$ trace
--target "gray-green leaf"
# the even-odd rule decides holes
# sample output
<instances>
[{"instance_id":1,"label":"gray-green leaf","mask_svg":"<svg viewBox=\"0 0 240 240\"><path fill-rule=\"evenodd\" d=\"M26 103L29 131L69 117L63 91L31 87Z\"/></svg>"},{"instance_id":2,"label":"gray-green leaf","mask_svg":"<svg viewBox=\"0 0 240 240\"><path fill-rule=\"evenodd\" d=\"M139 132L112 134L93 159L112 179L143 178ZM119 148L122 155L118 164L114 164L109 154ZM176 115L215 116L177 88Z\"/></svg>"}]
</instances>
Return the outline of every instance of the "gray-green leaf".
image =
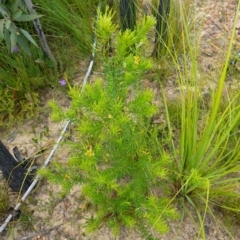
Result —
<instances>
[{"instance_id":1,"label":"gray-green leaf","mask_svg":"<svg viewBox=\"0 0 240 240\"><path fill-rule=\"evenodd\" d=\"M17 43L20 47L21 46L25 53L29 55L30 57L31 55L31 51L27 40L25 36L21 34L17 36Z\"/></svg>"},{"instance_id":2,"label":"gray-green leaf","mask_svg":"<svg viewBox=\"0 0 240 240\"><path fill-rule=\"evenodd\" d=\"M43 16L44 15L37 15L35 14L31 15L24 14L20 15L17 19L16 17L15 21L31 21L37 18L39 18Z\"/></svg>"},{"instance_id":3,"label":"gray-green leaf","mask_svg":"<svg viewBox=\"0 0 240 240\"><path fill-rule=\"evenodd\" d=\"M22 15L22 11L20 10L18 11L16 11L13 15L12 17L13 21L14 21Z\"/></svg>"},{"instance_id":4,"label":"gray-green leaf","mask_svg":"<svg viewBox=\"0 0 240 240\"><path fill-rule=\"evenodd\" d=\"M16 32L16 28L17 29L14 23L12 21L8 29L10 32Z\"/></svg>"},{"instance_id":5,"label":"gray-green leaf","mask_svg":"<svg viewBox=\"0 0 240 240\"><path fill-rule=\"evenodd\" d=\"M36 43L30 34L25 30L20 28L20 30L29 41L37 47L38 47L37 43Z\"/></svg>"},{"instance_id":6,"label":"gray-green leaf","mask_svg":"<svg viewBox=\"0 0 240 240\"><path fill-rule=\"evenodd\" d=\"M17 11L19 2L19 0L14 0L16 1L12 4L11 5L11 11L13 15L16 11Z\"/></svg>"},{"instance_id":7,"label":"gray-green leaf","mask_svg":"<svg viewBox=\"0 0 240 240\"><path fill-rule=\"evenodd\" d=\"M10 33L9 32L5 27L4 32L4 39L8 50L9 52L11 48L10 39Z\"/></svg>"},{"instance_id":8,"label":"gray-green leaf","mask_svg":"<svg viewBox=\"0 0 240 240\"><path fill-rule=\"evenodd\" d=\"M4 30L3 32L4 28L5 19L0 19L0 40L4 38L4 33L3 35Z\"/></svg>"},{"instance_id":9,"label":"gray-green leaf","mask_svg":"<svg viewBox=\"0 0 240 240\"><path fill-rule=\"evenodd\" d=\"M25 0L20 0L18 6L19 4L20 9L21 9L25 12L27 10L27 6L25 2Z\"/></svg>"},{"instance_id":10,"label":"gray-green leaf","mask_svg":"<svg viewBox=\"0 0 240 240\"><path fill-rule=\"evenodd\" d=\"M5 25L6 29L8 29L8 31L11 24L11 20L7 19Z\"/></svg>"},{"instance_id":11,"label":"gray-green leaf","mask_svg":"<svg viewBox=\"0 0 240 240\"><path fill-rule=\"evenodd\" d=\"M17 36L15 32L11 32L10 38L11 46L11 52L13 52L13 50L16 45L17 40Z\"/></svg>"},{"instance_id":12,"label":"gray-green leaf","mask_svg":"<svg viewBox=\"0 0 240 240\"><path fill-rule=\"evenodd\" d=\"M10 15L10 13L8 9L2 4L0 4L0 13L2 13L3 17L9 17Z\"/></svg>"}]
</instances>

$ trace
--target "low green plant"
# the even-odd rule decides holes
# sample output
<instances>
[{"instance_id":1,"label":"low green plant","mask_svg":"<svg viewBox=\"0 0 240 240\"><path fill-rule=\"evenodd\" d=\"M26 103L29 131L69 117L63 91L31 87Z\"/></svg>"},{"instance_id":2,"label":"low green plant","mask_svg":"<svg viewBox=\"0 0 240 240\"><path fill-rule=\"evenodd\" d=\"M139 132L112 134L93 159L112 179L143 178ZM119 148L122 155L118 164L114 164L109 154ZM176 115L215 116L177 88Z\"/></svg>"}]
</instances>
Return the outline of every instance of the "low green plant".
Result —
<instances>
[{"instance_id":1,"label":"low green plant","mask_svg":"<svg viewBox=\"0 0 240 240\"><path fill-rule=\"evenodd\" d=\"M44 87L53 85L54 80L55 81L57 73L52 67L48 67L46 63L37 63L29 56L25 54L22 54L21 50L15 53L9 55L6 48L2 48L0 52L0 92L1 96L0 103L0 126L12 125L24 118L30 118L38 115L39 109L39 98L38 93L39 89ZM32 56L36 59L45 59L40 49L36 50L32 49Z\"/></svg>"},{"instance_id":2,"label":"low green plant","mask_svg":"<svg viewBox=\"0 0 240 240\"><path fill-rule=\"evenodd\" d=\"M45 126L43 130L39 133L39 134L38 136L35 132L35 136L36 137L32 138L32 140L39 148L40 150L43 146L44 138L45 137L49 136L49 130L48 126Z\"/></svg>"},{"instance_id":3,"label":"low green plant","mask_svg":"<svg viewBox=\"0 0 240 240\"><path fill-rule=\"evenodd\" d=\"M184 25L184 32L188 45L184 50L184 71L176 64L179 69L179 87L181 90L181 111L179 137L178 141L172 139L168 147L172 152L175 159L172 169L172 179L173 187L178 198L182 205L185 212L192 214L187 205L191 205L197 214L200 224L200 233L205 240L204 223L205 217L207 212L214 216L213 206L235 214L239 214L240 210L239 205L240 196L239 189L240 155L239 132L240 115L239 92L228 98L223 98L223 90L226 86L225 82L228 63L230 58L234 34L234 30L229 44L229 48L226 54L226 58L218 84L217 89L210 92L211 97L208 108L204 111L200 108L199 89L198 66L196 61L197 49L192 47L190 41L186 25ZM165 95L163 93L163 97L166 110L166 117L168 124L168 129L171 134L173 129L171 116ZM236 17L234 25L238 21Z\"/></svg>"},{"instance_id":4,"label":"low green plant","mask_svg":"<svg viewBox=\"0 0 240 240\"><path fill-rule=\"evenodd\" d=\"M31 55L31 51L29 45L29 41L38 48L37 44L30 34L25 29L21 28L19 23L31 21L37 18L41 17L41 15L31 14L28 13L26 5L23 0L17 0L13 1L13 0L8 1L4 0L0 0L0 14L1 12L0 19L0 43L4 39L9 52L14 52L20 45L27 54Z\"/></svg>"},{"instance_id":5,"label":"low green plant","mask_svg":"<svg viewBox=\"0 0 240 240\"><path fill-rule=\"evenodd\" d=\"M117 26L112 23L113 12L107 9L105 13L98 12L98 20L96 24L96 31L98 38L98 47L99 55L105 47L107 41L114 35L113 44L114 53L110 58L108 54L103 54L104 73L104 79L96 79L93 84L87 84L83 92L78 88L71 88L69 93L72 99L72 106L66 111L62 111L54 101L49 103L53 111L52 118L58 121L67 119L71 120L77 140L70 144L71 154L66 165L55 163L52 170L48 169L40 170L40 174L47 177L51 182L62 185L63 194L66 194L75 185L82 184L82 196L95 207L95 214L88 222L88 230L93 231L105 224L112 229L115 234L119 233L121 225L136 229L139 225L150 226L162 233L168 230L166 219L176 217L176 213L169 201L164 195L164 184L168 176L167 166L171 163L170 157L162 148L157 138L158 131L152 124L151 118L156 114L157 108L153 103L153 92L141 88L141 76L152 67L151 59L146 59L143 54L146 41L146 36L150 28L156 23L152 17L144 17L141 22L137 24L134 31L127 30L123 32L116 32ZM136 47L131 48L132 44Z\"/></svg>"},{"instance_id":6,"label":"low green plant","mask_svg":"<svg viewBox=\"0 0 240 240\"><path fill-rule=\"evenodd\" d=\"M51 49L58 62L58 69L54 66L53 62L49 60L40 48L36 48L33 44L29 45L27 53L32 53L26 55L26 48L22 48L20 44L14 42L15 37L10 41L10 45L13 49L13 53L5 47L4 42L0 42L0 92L1 96L0 103L0 126L12 125L28 117L38 116L39 108L39 91L43 91L47 87L56 87L64 75L72 76L81 57L90 52L92 40L92 25L96 10L97 0L87 1L83 3L76 0L68 1L55 1L54 4L50 1L41 0L36 3L35 8L40 15L45 15L41 20L41 24ZM8 15L3 15L3 19L0 20L3 32L10 30L6 28L13 16L11 11L16 11L16 15L26 20L30 20L35 19L26 17L27 11L23 0L16 1L1 1L1 5L0 19L4 8ZM11 21L10 27L15 29L17 36L20 28L31 34L36 33L32 23Z\"/></svg>"}]
</instances>

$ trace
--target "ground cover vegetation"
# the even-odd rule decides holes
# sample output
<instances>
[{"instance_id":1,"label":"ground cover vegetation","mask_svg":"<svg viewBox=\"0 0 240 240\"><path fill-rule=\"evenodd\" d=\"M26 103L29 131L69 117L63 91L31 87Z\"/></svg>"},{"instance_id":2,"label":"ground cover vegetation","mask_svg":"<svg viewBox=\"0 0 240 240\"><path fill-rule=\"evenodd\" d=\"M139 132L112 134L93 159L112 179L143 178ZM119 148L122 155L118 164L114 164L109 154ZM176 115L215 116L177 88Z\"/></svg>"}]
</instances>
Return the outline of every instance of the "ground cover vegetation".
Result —
<instances>
[{"instance_id":1,"label":"ground cover vegetation","mask_svg":"<svg viewBox=\"0 0 240 240\"><path fill-rule=\"evenodd\" d=\"M77 1L60 1L53 3L50 1L42 1L34 2L37 14L30 14L26 6L25 1L21 0L17 1L8 1L2 0L0 3L1 18L0 31L1 46L0 57L0 93L2 97L0 101L0 126L16 124L16 115L19 122L23 118L36 116L39 108L39 89L43 88L47 86L52 87L57 86L59 81L64 74L71 75L78 59L86 55L90 51L92 39L91 20L94 15L94 7L97 1L87 1L84 5ZM48 59L41 47L40 42L32 22L36 17L40 17L43 31L46 36L48 44L58 63ZM86 10L91 8L93 12Z\"/></svg>"},{"instance_id":2,"label":"ground cover vegetation","mask_svg":"<svg viewBox=\"0 0 240 240\"><path fill-rule=\"evenodd\" d=\"M88 221L87 230L94 231L105 224L112 229L114 234L119 234L122 225L140 231L145 239L154 239L155 232L164 233L168 231L167 220L188 214L198 225L199 232L197 237L205 239L204 222L207 213L215 219L214 209L239 216L239 189L240 155L239 132L240 116L239 91L229 92L223 98L223 90L226 86L226 78L230 60L233 54L234 32L233 30L216 88L210 90L207 105L203 95L200 82L213 81L201 71L197 61L199 40L191 15L192 7L189 1L153 1L151 5L153 17L143 15L136 1L120 1L120 6L113 1L103 3L101 8L97 7L97 2L88 1L90 5L79 4L75 1L60 1L52 6L51 2L42 0L38 4L37 12L42 15L42 26L47 26L45 31L49 36L49 44L54 54L62 63L57 66L50 64L40 49L31 45L31 56L15 50L15 44L8 43L9 47L0 51L5 60L0 65L5 67L0 70L0 79L7 79L0 86L6 99L1 107L4 117L0 120L15 118L16 108L21 112L35 110L38 101L36 89L47 83L54 86L60 77L68 57L72 59L71 50L77 60L78 52L83 53L90 51L92 29L97 38L96 54L97 66L101 64L103 77L88 83L83 91L78 87L72 87L68 79L69 96L72 101L70 108L63 111L56 102L50 100L53 121L71 120L75 135L75 142L66 142L72 153L65 164L54 162L48 169L38 171L51 182L62 186L61 195L66 196L73 186L82 184L82 196L96 214ZM165 80L157 79L162 104L156 104L157 100L152 90L143 86L143 79L149 74L170 71L173 69L180 96L173 102L169 100L165 91ZM7 194L0 194L0 207L7 206ZM31 102L17 106L19 99L18 94ZM29 23L19 27L27 29L31 34L32 28ZM233 29L235 29L239 10L238 6ZM155 41L151 43L148 36L155 35ZM148 45L152 45L152 53L146 50ZM93 15L88 15L86 9L92 9ZM99 17L93 22L94 13ZM85 24L75 24L79 21ZM231 231L228 235L233 238Z\"/></svg>"}]
</instances>

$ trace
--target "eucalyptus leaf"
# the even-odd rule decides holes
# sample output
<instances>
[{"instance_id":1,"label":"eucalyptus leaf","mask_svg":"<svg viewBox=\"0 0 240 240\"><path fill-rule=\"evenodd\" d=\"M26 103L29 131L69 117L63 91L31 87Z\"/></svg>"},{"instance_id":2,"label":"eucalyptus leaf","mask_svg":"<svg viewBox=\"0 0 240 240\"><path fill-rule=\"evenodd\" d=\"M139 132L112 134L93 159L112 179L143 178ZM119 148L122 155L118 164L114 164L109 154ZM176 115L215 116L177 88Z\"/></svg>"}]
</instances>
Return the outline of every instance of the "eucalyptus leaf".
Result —
<instances>
[{"instance_id":1,"label":"eucalyptus leaf","mask_svg":"<svg viewBox=\"0 0 240 240\"><path fill-rule=\"evenodd\" d=\"M26 4L24 0L19 0L19 1L18 5L21 10L26 11L27 9L27 8Z\"/></svg>"},{"instance_id":2,"label":"eucalyptus leaf","mask_svg":"<svg viewBox=\"0 0 240 240\"><path fill-rule=\"evenodd\" d=\"M10 13L8 9L2 4L0 4L0 13L2 13L3 17L9 17L10 15Z\"/></svg>"},{"instance_id":3,"label":"eucalyptus leaf","mask_svg":"<svg viewBox=\"0 0 240 240\"><path fill-rule=\"evenodd\" d=\"M12 21L8 29L9 32L13 32L17 34L17 30L16 32L17 29L14 23Z\"/></svg>"},{"instance_id":4,"label":"eucalyptus leaf","mask_svg":"<svg viewBox=\"0 0 240 240\"><path fill-rule=\"evenodd\" d=\"M20 30L29 41L37 47L38 47L37 43L36 43L30 34L25 30L20 28Z\"/></svg>"},{"instance_id":5,"label":"eucalyptus leaf","mask_svg":"<svg viewBox=\"0 0 240 240\"><path fill-rule=\"evenodd\" d=\"M10 51L11 47L10 38L10 34L8 30L6 29L4 29L4 38L8 51Z\"/></svg>"},{"instance_id":6,"label":"eucalyptus leaf","mask_svg":"<svg viewBox=\"0 0 240 240\"><path fill-rule=\"evenodd\" d=\"M13 15L12 17L13 21L14 21L22 15L22 11L20 10L18 11L16 11Z\"/></svg>"},{"instance_id":7,"label":"eucalyptus leaf","mask_svg":"<svg viewBox=\"0 0 240 240\"><path fill-rule=\"evenodd\" d=\"M24 35L22 34L21 34L17 36L17 44L22 47L22 48L27 55L31 56L31 52L28 41Z\"/></svg>"},{"instance_id":8,"label":"eucalyptus leaf","mask_svg":"<svg viewBox=\"0 0 240 240\"><path fill-rule=\"evenodd\" d=\"M24 14L20 15L17 19L16 17L15 21L31 21L38 18L42 17L44 15L37 15L35 14L31 15Z\"/></svg>"},{"instance_id":9,"label":"eucalyptus leaf","mask_svg":"<svg viewBox=\"0 0 240 240\"><path fill-rule=\"evenodd\" d=\"M18 6L19 0L14 0L16 1L12 4L10 9L13 15L18 9Z\"/></svg>"},{"instance_id":10,"label":"eucalyptus leaf","mask_svg":"<svg viewBox=\"0 0 240 240\"><path fill-rule=\"evenodd\" d=\"M7 19L5 25L6 29L10 30L9 29L12 22L10 21L12 20Z\"/></svg>"},{"instance_id":11,"label":"eucalyptus leaf","mask_svg":"<svg viewBox=\"0 0 240 240\"><path fill-rule=\"evenodd\" d=\"M4 33L3 35L4 30L3 32L4 28L5 19L0 19L0 40L4 38Z\"/></svg>"},{"instance_id":12,"label":"eucalyptus leaf","mask_svg":"<svg viewBox=\"0 0 240 240\"><path fill-rule=\"evenodd\" d=\"M17 40L17 36L15 32L11 32L10 38L11 46L11 52L13 52L13 50L16 45Z\"/></svg>"}]
</instances>

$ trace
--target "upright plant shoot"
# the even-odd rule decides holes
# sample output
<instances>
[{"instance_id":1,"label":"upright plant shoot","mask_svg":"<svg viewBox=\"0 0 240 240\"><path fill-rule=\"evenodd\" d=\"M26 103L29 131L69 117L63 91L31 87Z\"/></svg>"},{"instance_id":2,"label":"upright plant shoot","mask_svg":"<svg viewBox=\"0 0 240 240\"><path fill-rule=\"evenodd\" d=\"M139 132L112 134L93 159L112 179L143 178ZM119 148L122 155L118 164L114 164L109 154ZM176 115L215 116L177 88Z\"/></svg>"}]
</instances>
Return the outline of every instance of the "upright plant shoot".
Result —
<instances>
[{"instance_id":1,"label":"upright plant shoot","mask_svg":"<svg viewBox=\"0 0 240 240\"><path fill-rule=\"evenodd\" d=\"M40 172L55 183L61 184L64 193L68 192L72 186L82 183L82 193L86 200L96 207L96 215L89 221L88 230L93 231L105 222L117 234L121 226L136 227L142 224L155 227L155 229L162 233L167 231L166 218L175 216L175 211L169 205L169 200L155 191L157 187L162 186L168 175L166 166L169 164L170 158L162 149L157 139L157 131L150 120L157 111L157 107L153 103L153 93L148 89L144 91L141 87L141 76L153 66L151 60L145 58L142 52L146 43L146 35L151 27L155 25L155 20L150 17L143 18L142 22L138 23L134 31L127 30L123 32L113 33L117 26L113 25L112 20L113 13L107 10L105 14L99 13L96 30L98 38L98 49L100 54L105 47L107 41L112 40L113 55L103 54L104 69L103 73L104 79L96 79L93 84L88 84L83 93L77 88L71 88L69 93L72 99L72 104L69 110L65 112L61 111L55 102L49 103L53 110L53 119L58 120L70 119L74 127L77 138L66 166L56 165L54 171L46 170ZM103 16L107 21L102 21Z\"/></svg>"}]
</instances>

